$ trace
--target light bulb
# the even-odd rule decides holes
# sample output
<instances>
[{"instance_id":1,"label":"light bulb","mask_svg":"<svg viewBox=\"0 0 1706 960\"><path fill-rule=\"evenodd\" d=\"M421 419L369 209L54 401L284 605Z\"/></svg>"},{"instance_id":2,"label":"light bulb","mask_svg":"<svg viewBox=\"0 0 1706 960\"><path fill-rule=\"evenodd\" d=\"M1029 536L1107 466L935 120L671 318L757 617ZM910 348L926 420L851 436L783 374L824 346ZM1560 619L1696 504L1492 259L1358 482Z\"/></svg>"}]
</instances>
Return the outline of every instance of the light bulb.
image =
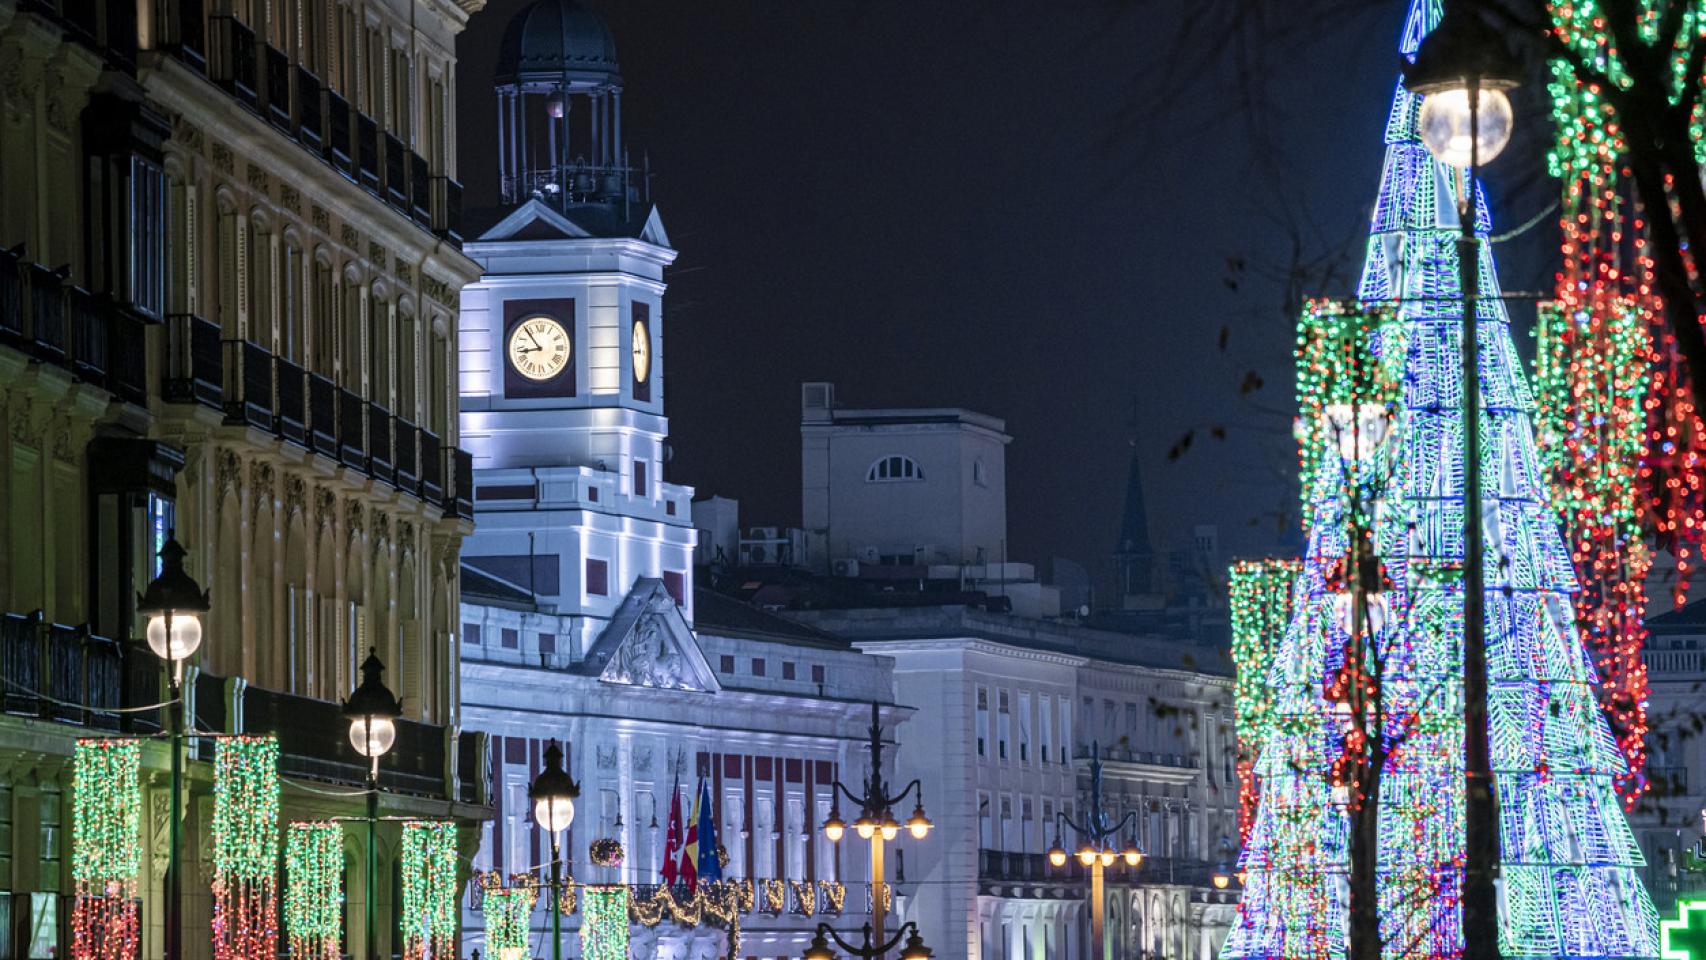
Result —
<instances>
[{"instance_id":1,"label":"light bulb","mask_svg":"<svg viewBox=\"0 0 1706 960\"><path fill-rule=\"evenodd\" d=\"M360 755L370 758L382 756L389 752L395 742L396 730L394 722L389 717L377 717L358 716L351 719L349 738L353 747Z\"/></svg>"},{"instance_id":2,"label":"light bulb","mask_svg":"<svg viewBox=\"0 0 1706 960\"><path fill-rule=\"evenodd\" d=\"M548 832L555 833L565 830L572 824L575 812L573 800L565 795L554 797L541 797L535 802L534 813L536 822Z\"/></svg>"},{"instance_id":3,"label":"light bulb","mask_svg":"<svg viewBox=\"0 0 1706 960\"><path fill-rule=\"evenodd\" d=\"M1450 166L1461 169L1469 167L1472 161L1469 99L1467 86L1429 94L1423 98L1417 122L1418 132L1423 142L1436 159ZM1478 162L1487 163L1499 155L1512 138L1513 114L1509 98L1502 90L1481 88L1479 92L1475 134L1479 138Z\"/></svg>"},{"instance_id":4,"label":"light bulb","mask_svg":"<svg viewBox=\"0 0 1706 960\"><path fill-rule=\"evenodd\" d=\"M166 620L163 614L150 617L146 630L147 641L152 651L159 657L170 662L182 661L192 655L199 647L202 637L201 625L197 616L188 612L178 612L172 617L170 642L168 643Z\"/></svg>"}]
</instances>

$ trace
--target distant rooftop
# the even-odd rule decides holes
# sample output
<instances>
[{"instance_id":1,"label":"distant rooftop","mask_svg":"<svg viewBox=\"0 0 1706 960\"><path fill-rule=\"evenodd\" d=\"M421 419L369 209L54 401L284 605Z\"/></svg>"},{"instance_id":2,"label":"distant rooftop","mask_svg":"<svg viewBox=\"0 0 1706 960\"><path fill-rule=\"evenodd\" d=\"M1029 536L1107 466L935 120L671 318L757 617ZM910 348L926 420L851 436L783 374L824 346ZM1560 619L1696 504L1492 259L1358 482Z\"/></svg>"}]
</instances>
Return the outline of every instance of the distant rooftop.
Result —
<instances>
[{"instance_id":1,"label":"distant rooftop","mask_svg":"<svg viewBox=\"0 0 1706 960\"><path fill-rule=\"evenodd\" d=\"M957 424L980 427L1005 436L1005 421L1001 418L959 407L885 408L862 409L843 407L836 404L834 397L834 384L827 382L808 382L802 385L802 422L862 426L895 425Z\"/></svg>"}]
</instances>

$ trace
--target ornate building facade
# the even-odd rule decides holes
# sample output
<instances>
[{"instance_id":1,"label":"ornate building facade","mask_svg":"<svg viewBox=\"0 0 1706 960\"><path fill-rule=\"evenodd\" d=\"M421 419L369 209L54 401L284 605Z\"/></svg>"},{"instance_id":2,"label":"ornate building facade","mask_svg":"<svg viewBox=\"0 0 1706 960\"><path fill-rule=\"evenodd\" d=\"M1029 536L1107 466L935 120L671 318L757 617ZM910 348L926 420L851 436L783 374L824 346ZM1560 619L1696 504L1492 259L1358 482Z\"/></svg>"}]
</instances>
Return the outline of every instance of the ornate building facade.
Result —
<instances>
[{"instance_id":1,"label":"ornate building facade","mask_svg":"<svg viewBox=\"0 0 1706 960\"><path fill-rule=\"evenodd\" d=\"M65 955L70 751L84 731L154 732L161 689L161 665L140 642L134 596L157 571L153 555L170 530L189 548L188 568L212 593L201 650L188 662L188 699L199 733L278 733L286 820L360 812L360 795L325 784L360 784L363 770L337 710L368 648L376 649L405 705L396 748L381 765L382 815L457 819L471 848L484 807L482 740L458 732L457 568L461 542L471 529L471 475L454 414L458 290L479 271L460 251L454 124L455 37L479 1L406 3L401 0L152 0L140 4L0 1L0 524L0 601L9 713L0 719L0 835L1 937L11 956ZM191 762L186 821L186 956L208 957L207 765ZM147 801L143 957L161 955L166 748L151 741L144 754ZM395 824L380 827L381 884L369 892L361 870L349 870L347 937L360 944L365 903L376 897L379 923L394 931ZM350 831L348 863L364 863L364 831ZM190 750L193 762L212 758L206 740Z\"/></svg>"}]
</instances>

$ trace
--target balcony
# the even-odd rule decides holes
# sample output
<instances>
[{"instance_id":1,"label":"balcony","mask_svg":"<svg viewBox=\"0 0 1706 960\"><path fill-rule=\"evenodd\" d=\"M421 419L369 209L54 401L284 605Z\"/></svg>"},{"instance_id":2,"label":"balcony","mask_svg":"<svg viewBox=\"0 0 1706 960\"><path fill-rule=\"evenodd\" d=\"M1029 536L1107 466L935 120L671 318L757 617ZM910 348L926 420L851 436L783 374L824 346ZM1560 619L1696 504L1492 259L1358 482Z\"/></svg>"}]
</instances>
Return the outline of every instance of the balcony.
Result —
<instances>
[{"instance_id":1,"label":"balcony","mask_svg":"<svg viewBox=\"0 0 1706 960\"><path fill-rule=\"evenodd\" d=\"M1198 766L1194 758L1190 755L1133 750L1127 747L1102 745L1101 750L1101 759L1105 762L1125 763L1174 768L1182 770L1194 770ZM1080 743L1074 748L1073 756L1075 760L1088 761L1091 757L1090 747Z\"/></svg>"},{"instance_id":2,"label":"balcony","mask_svg":"<svg viewBox=\"0 0 1706 960\"><path fill-rule=\"evenodd\" d=\"M268 117L275 126L288 133L292 131L293 117L291 106L291 88L292 72L288 55L284 51L264 44L265 88Z\"/></svg>"},{"instance_id":3,"label":"balcony","mask_svg":"<svg viewBox=\"0 0 1706 960\"><path fill-rule=\"evenodd\" d=\"M448 176L436 176L431 178L432 191L431 200L432 215L431 228L436 235L460 247L462 242L461 223L462 184Z\"/></svg>"},{"instance_id":4,"label":"balcony","mask_svg":"<svg viewBox=\"0 0 1706 960\"><path fill-rule=\"evenodd\" d=\"M401 140L387 131L383 138L384 199L405 216L409 216L409 198L407 184L408 152Z\"/></svg>"},{"instance_id":5,"label":"balcony","mask_svg":"<svg viewBox=\"0 0 1706 960\"><path fill-rule=\"evenodd\" d=\"M295 70L295 100L298 117L297 138L302 145L317 155L323 153L324 134L322 88L319 78L305 67L297 66Z\"/></svg>"},{"instance_id":6,"label":"balcony","mask_svg":"<svg viewBox=\"0 0 1706 960\"><path fill-rule=\"evenodd\" d=\"M75 376L87 382L105 385L108 361L107 325L112 309L103 299L79 287L71 286L65 292L69 339L68 350L72 370Z\"/></svg>"},{"instance_id":7,"label":"balcony","mask_svg":"<svg viewBox=\"0 0 1706 960\"><path fill-rule=\"evenodd\" d=\"M203 0L178 0L173 21L175 34L165 48L168 52L197 73L205 73L207 68Z\"/></svg>"},{"instance_id":8,"label":"balcony","mask_svg":"<svg viewBox=\"0 0 1706 960\"><path fill-rule=\"evenodd\" d=\"M123 655L118 643L90 634L86 628L44 623L35 616L7 614L0 618L0 673L8 682L0 696L5 711L109 729L119 726L115 714L97 712L117 708L121 702L123 675Z\"/></svg>"},{"instance_id":9,"label":"balcony","mask_svg":"<svg viewBox=\"0 0 1706 960\"><path fill-rule=\"evenodd\" d=\"M419 482L416 453L419 430L411 422L399 417L394 420L395 434L394 461L395 474L394 485L400 489L412 491L416 490Z\"/></svg>"},{"instance_id":10,"label":"balcony","mask_svg":"<svg viewBox=\"0 0 1706 960\"><path fill-rule=\"evenodd\" d=\"M240 102L254 110L259 110L259 86L255 35L252 29L232 16L216 16L209 19L213 40L210 46L212 79Z\"/></svg>"},{"instance_id":11,"label":"balcony","mask_svg":"<svg viewBox=\"0 0 1706 960\"><path fill-rule=\"evenodd\" d=\"M21 269L21 257L18 251L0 249L0 340L21 344L24 334L24 293Z\"/></svg>"},{"instance_id":12,"label":"balcony","mask_svg":"<svg viewBox=\"0 0 1706 960\"><path fill-rule=\"evenodd\" d=\"M369 403L367 407L368 430L367 441L369 459L367 467L370 476L387 483L393 483L395 479L394 462L391 450L392 420L388 411L382 406Z\"/></svg>"},{"instance_id":13,"label":"balcony","mask_svg":"<svg viewBox=\"0 0 1706 960\"><path fill-rule=\"evenodd\" d=\"M250 425L271 432L275 422L274 376L271 354L253 342L242 340L227 340L223 342L225 378L223 392L226 423Z\"/></svg>"},{"instance_id":14,"label":"balcony","mask_svg":"<svg viewBox=\"0 0 1706 960\"><path fill-rule=\"evenodd\" d=\"M339 457L338 426L336 409L337 387L331 379L317 374L310 374L308 378L309 396L309 417L311 449L335 460Z\"/></svg>"},{"instance_id":15,"label":"balcony","mask_svg":"<svg viewBox=\"0 0 1706 960\"><path fill-rule=\"evenodd\" d=\"M453 483L445 499L445 511L466 519L471 519L473 515L473 486L471 452L453 448L446 452L449 463L447 474Z\"/></svg>"},{"instance_id":16,"label":"balcony","mask_svg":"<svg viewBox=\"0 0 1706 960\"><path fill-rule=\"evenodd\" d=\"M63 363L66 350L65 309L65 294L62 274L37 264L29 264L24 267L24 284L27 297L29 322L27 332L30 350L38 359L58 364Z\"/></svg>"},{"instance_id":17,"label":"balcony","mask_svg":"<svg viewBox=\"0 0 1706 960\"><path fill-rule=\"evenodd\" d=\"M362 187L376 196L380 196L381 186L381 159L379 153L379 138L377 122L371 117L359 111L356 115L357 151L356 155L357 179Z\"/></svg>"},{"instance_id":18,"label":"balcony","mask_svg":"<svg viewBox=\"0 0 1706 960\"><path fill-rule=\"evenodd\" d=\"M341 174L353 181L356 177L351 127L351 110L347 101L337 93L326 87L323 92L326 138L324 147L326 160Z\"/></svg>"},{"instance_id":19,"label":"balcony","mask_svg":"<svg viewBox=\"0 0 1706 960\"><path fill-rule=\"evenodd\" d=\"M276 433L285 439L300 446L309 447L306 372L302 367L282 358L274 357L274 363L277 388Z\"/></svg>"},{"instance_id":20,"label":"balcony","mask_svg":"<svg viewBox=\"0 0 1706 960\"><path fill-rule=\"evenodd\" d=\"M426 229L432 229L433 222L429 166L426 159L418 154L411 152L407 154L409 162L409 181L411 213L417 224Z\"/></svg>"},{"instance_id":21,"label":"balcony","mask_svg":"<svg viewBox=\"0 0 1706 960\"><path fill-rule=\"evenodd\" d=\"M344 465L360 469L367 465L365 434L365 405L358 395L346 389L338 389L337 396L339 456Z\"/></svg>"},{"instance_id":22,"label":"balcony","mask_svg":"<svg viewBox=\"0 0 1706 960\"><path fill-rule=\"evenodd\" d=\"M436 435L424 429L419 432L420 442L419 464L420 468L420 498L429 502L438 503L443 495L444 462L440 438Z\"/></svg>"},{"instance_id":23,"label":"balcony","mask_svg":"<svg viewBox=\"0 0 1706 960\"><path fill-rule=\"evenodd\" d=\"M126 311L116 311L110 316L107 328L109 368L107 382L108 390L125 401L144 406L147 398L147 374L146 325L142 319ZM218 355L217 338L214 342L214 354Z\"/></svg>"},{"instance_id":24,"label":"balcony","mask_svg":"<svg viewBox=\"0 0 1706 960\"><path fill-rule=\"evenodd\" d=\"M169 402L199 403L217 410L223 409L223 370L219 324L191 314L174 314L167 317L167 367L161 395Z\"/></svg>"}]
</instances>

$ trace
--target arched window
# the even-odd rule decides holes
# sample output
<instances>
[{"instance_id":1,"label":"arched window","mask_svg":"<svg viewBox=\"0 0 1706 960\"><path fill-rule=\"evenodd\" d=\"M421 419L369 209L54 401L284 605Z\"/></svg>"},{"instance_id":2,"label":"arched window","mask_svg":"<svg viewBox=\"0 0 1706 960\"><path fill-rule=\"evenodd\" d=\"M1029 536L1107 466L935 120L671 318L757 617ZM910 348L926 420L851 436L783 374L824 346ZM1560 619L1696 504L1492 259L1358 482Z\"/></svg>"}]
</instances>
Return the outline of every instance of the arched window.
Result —
<instances>
[{"instance_id":1,"label":"arched window","mask_svg":"<svg viewBox=\"0 0 1706 960\"><path fill-rule=\"evenodd\" d=\"M889 455L873 462L867 471L867 482L890 482L924 480L924 474L918 463L911 458L901 455Z\"/></svg>"}]
</instances>

